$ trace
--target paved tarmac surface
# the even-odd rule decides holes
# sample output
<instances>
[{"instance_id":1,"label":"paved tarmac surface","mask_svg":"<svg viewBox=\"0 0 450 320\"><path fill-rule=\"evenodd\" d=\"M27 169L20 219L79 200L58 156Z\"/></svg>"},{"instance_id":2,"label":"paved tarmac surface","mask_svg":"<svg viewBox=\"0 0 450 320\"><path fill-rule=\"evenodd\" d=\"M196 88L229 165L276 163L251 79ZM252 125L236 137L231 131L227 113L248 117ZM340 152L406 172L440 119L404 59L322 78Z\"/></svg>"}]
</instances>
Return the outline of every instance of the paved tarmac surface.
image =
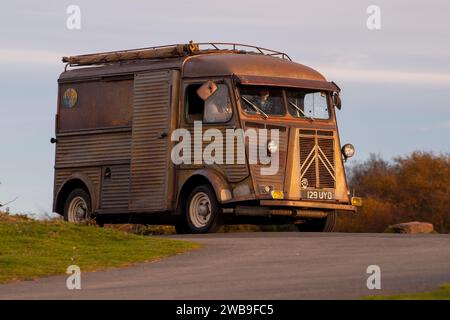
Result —
<instances>
[{"instance_id":1,"label":"paved tarmac surface","mask_svg":"<svg viewBox=\"0 0 450 320\"><path fill-rule=\"evenodd\" d=\"M32 281L0 285L0 299L358 299L362 297L377 294L407 293L431 290L446 282L450 282L450 235L345 234L335 233L243 233L173 236L172 238L191 240L203 244L204 248L151 263L140 264L127 268L82 274L82 290L70 290L66 289L66 276L54 276ZM378 265L381 269L381 290L368 290L366 284L368 276L366 272L368 265Z\"/></svg>"}]
</instances>

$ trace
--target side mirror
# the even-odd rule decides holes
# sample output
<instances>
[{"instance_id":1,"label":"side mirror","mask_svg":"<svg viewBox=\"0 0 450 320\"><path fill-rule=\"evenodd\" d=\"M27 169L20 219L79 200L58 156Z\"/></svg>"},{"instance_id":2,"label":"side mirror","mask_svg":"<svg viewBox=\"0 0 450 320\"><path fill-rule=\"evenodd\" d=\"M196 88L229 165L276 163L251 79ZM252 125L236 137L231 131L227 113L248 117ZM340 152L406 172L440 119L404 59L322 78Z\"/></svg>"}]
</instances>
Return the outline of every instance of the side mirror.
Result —
<instances>
[{"instance_id":1,"label":"side mirror","mask_svg":"<svg viewBox=\"0 0 450 320\"><path fill-rule=\"evenodd\" d=\"M204 101L205 101L217 91L217 87L218 88L216 83L212 81L207 81L201 85L197 91L197 95Z\"/></svg>"},{"instance_id":2,"label":"side mirror","mask_svg":"<svg viewBox=\"0 0 450 320\"><path fill-rule=\"evenodd\" d=\"M337 109L341 110L342 104L341 99L339 95L339 93L335 92L334 91L332 98L333 104Z\"/></svg>"}]
</instances>

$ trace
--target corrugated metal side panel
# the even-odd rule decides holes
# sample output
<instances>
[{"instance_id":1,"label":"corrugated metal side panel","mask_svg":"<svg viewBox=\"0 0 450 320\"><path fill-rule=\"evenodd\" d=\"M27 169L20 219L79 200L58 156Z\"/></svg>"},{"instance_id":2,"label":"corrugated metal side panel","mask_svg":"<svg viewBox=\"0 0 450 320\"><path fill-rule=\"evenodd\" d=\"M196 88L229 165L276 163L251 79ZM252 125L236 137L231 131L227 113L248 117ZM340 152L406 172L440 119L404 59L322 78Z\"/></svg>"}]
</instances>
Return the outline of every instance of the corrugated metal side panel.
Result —
<instances>
[{"instance_id":1,"label":"corrugated metal side panel","mask_svg":"<svg viewBox=\"0 0 450 320\"><path fill-rule=\"evenodd\" d=\"M86 175L92 183L95 191L97 193L99 189L100 185L100 181L101 169L100 167L87 167L83 168L75 169L70 168L66 169L55 169L55 190L59 190L62 185L72 174L77 173L81 173ZM95 208L95 203L94 206Z\"/></svg>"},{"instance_id":2,"label":"corrugated metal side panel","mask_svg":"<svg viewBox=\"0 0 450 320\"><path fill-rule=\"evenodd\" d=\"M131 131L119 132L100 133L85 135L64 136L58 137L58 142L56 145L56 167L70 167L96 165L106 164L116 161L129 161L131 150Z\"/></svg>"},{"instance_id":3,"label":"corrugated metal side panel","mask_svg":"<svg viewBox=\"0 0 450 320\"><path fill-rule=\"evenodd\" d=\"M161 132L169 133L170 103L170 71L156 71L147 73L136 74L135 78L132 139L132 146L131 175L129 209L135 211L161 211L167 209L167 179L168 163L170 155L168 142L170 137L159 139L158 137Z\"/></svg>"},{"instance_id":4,"label":"corrugated metal side panel","mask_svg":"<svg viewBox=\"0 0 450 320\"><path fill-rule=\"evenodd\" d=\"M242 163L237 164L238 143L236 138L232 147L226 143L226 129L232 129L219 125L213 128L220 131L223 138L223 146L222 144L223 151L222 164L214 164L214 166L220 168L223 172L228 182L235 183L239 182L243 180L249 176L249 172L248 167L246 160ZM185 127L190 133L192 138L191 141L191 163L194 164L194 129L191 127ZM234 153L234 159L233 163L227 163L227 155L232 152ZM208 129L211 129L211 126L206 126L204 125L202 129L204 134ZM206 146L212 142L208 142L202 141L203 151L204 151ZM231 149L234 148L234 151Z\"/></svg>"},{"instance_id":5,"label":"corrugated metal side panel","mask_svg":"<svg viewBox=\"0 0 450 320\"><path fill-rule=\"evenodd\" d=\"M229 146L226 142L226 128L224 128L219 130L223 133L224 141L224 156L223 154L224 163L222 167L226 175L226 179L230 182L234 183L239 182L243 180L249 176L249 172L246 158L244 163L238 163L238 143L235 138L234 146ZM226 155L233 152L234 158L233 164L226 163Z\"/></svg>"},{"instance_id":6,"label":"corrugated metal side panel","mask_svg":"<svg viewBox=\"0 0 450 320\"><path fill-rule=\"evenodd\" d=\"M261 193L260 186L272 186L274 190L284 190L284 181L287 152L288 138L288 129L283 127L279 127L279 168L277 173L273 175L261 175L261 168L269 168L271 164L267 165L260 164L258 158L258 164L250 164L250 169L252 176L255 188L256 193L259 194ZM258 155L257 151L258 145L248 145L248 148L253 148L252 152ZM252 127L246 125L246 129L251 129ZM257 133L259 128L256 128ZM270 133L270 127L269 130Z\"/></svg>"},{"instance_id":7,"label":"corrugated metal side panel","mask_svg":"<svg viewBox=\"0 0 450 320\"><path fill-rule=\"evenodd\" d=\"M223 168L226 174L226 177L229 182L233 182L234 183L239 182L243 180L250 175L248 169L247 164L237 164L235 165L223 165Z\"/></svg>"},{"instance_id":8,"label":"corrugated metal side panel","mask_svg":"<svg viewBox=\"0 0 450 320\"><path fill-rule=\"evenodd\" d=\"M111 178L104 178L102 184L102 189L100 201L100 209L123 209L127 210L128 206L128 200L130 181L130 165L118 165L108 167L111 171ZM102 169L106 171L106 168Z\"/></svg>"},{"instance_id":9,"label":"corrugated metal side panel","mask_svg":"<svg viewBox=\"0 0 450 320\"><path fill-rule=\"evenodd\" d=\"M86 174L89 178L90 180L96 188L99 186L100 182L100 177L101 169L98 167L87 167L79 170L76 170L76 172L82 173ZM75 172L75 170L71 169L56 169L55 172L55 180L56 190L58 190L64 182L68 178Z\"/></svg>"}]
</instances>

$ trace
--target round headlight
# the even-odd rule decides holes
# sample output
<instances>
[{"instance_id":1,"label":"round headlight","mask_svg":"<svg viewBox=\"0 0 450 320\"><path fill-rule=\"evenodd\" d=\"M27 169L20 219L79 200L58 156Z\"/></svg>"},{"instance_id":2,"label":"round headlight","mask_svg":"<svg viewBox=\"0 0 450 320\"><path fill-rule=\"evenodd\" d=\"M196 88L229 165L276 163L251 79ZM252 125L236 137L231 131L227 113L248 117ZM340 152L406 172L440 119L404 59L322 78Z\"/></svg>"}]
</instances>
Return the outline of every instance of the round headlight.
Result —
<instances>
[{"instance_id":1,"label":"round headlight","mask_svg":"<svg viewBox=\"0 0 450 320\"><path fill-rule=\"evenodd\" d=\"M269 153L276 153L278 150L278 144L272 140L268 142L267 148Z\"/></svg>"},{"instance_id":2,"label":"round headlight","mask_svg":"<svg viewBox=\"0 0 450 320\"><path fill-rule=\"evenodd\" d=\"M346 159L352 157L355 153L355 149L353 145L351 144L346 144L342 147L342 151L341 149L343 155Z\"/></svg>"}]
</instances>

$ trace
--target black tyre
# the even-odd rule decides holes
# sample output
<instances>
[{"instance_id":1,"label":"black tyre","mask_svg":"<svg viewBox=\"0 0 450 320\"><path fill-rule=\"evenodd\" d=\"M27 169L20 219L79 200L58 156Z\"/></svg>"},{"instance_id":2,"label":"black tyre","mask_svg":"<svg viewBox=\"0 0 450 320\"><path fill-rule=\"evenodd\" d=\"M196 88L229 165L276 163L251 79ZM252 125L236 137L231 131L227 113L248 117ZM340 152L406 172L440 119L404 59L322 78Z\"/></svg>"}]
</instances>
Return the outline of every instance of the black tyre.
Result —
<instances>
[{"instance_id":1,"label":"black tyre","mask_svg":"<svg viewBox=\"0 0 450 320\"><path fill-rule=\"evenodd\" d=\"M222 217L220 213L220 207L215 194L208 185L201 185L196 187L191 191L183 205L180 222L176 227L177 233L212 233L217 231L220 227L222 223Z\"/></svg>"},{"instance_id":2,"label":"black tyre","mask_svg":"<svg viewBox=\"0 0 450 320\"><path fill-rule=\"evenodd\" d=\"M72 191L67 198L65 203L64 210L64 219L69 222L74 223L82 223L91 220L92 208L91 203L91 199L88 193L84 189L78 188Z\"/></svg>"},{"instance_id":3,"label":"black tyre","mask_svg":"<svg viewBox=\"0 0 450 320\"><path fill-rule=\"evenodd\" d=\"M189 232L188 228L187 228L184 216L182 216L180 220L174 227L177 234L188 234Z\"/></svg>"},{"instance_id":4,"label":"black tyre","mask_svg":"<svg viewBox=\"0 0 450 320\"><path fill-rule=\"evenodd\" d=\"M329 212L326 218L322 218L312 219L296 225L299 231L304 232L333 232L334 229L336 225L337 217L337 213L334 211L330 211L332 212Z\"/></svg>"}]
</instances>

